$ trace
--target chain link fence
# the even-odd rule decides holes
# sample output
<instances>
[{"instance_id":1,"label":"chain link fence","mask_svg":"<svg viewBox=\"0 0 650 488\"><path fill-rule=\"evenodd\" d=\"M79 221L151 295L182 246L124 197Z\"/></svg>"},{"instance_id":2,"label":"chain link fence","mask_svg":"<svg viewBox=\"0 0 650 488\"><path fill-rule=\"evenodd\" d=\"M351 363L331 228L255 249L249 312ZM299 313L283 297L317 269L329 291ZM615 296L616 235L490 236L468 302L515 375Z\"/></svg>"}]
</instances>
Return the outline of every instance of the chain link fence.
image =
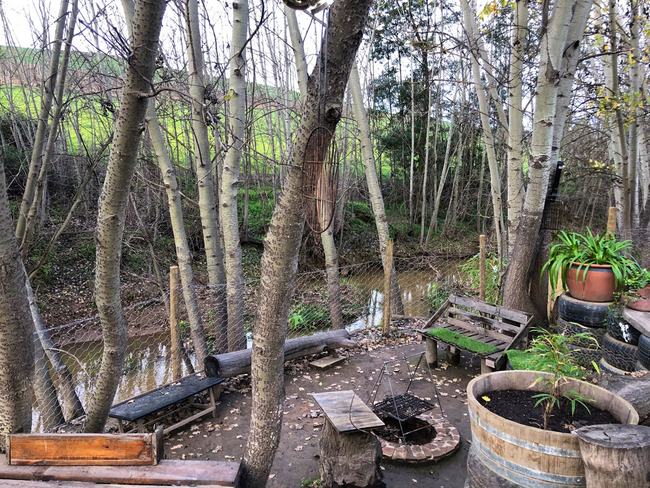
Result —
<instances>
[{"instance_id":1,"label":"chain link fence","mask_svg":"<svg viewBox=\"0 0 650 488\"><path fill-rule=\"evenodd\" d=\"M100 368L102 355L102 332L98 315L61 325L49 326L44 330L35 332L36 378L32 431L37 432L54 432L82 422L83 408L88 404ZM170 291L161 296L156 296L125 307L124 314L128 322L128 342L125 359L114 403L120 402L174 381L170 319ZM392 300L392 317L428 317L441 305L450 293L478 293L478 260L466 254L409 258L395 257L394 262L399 284L401 308ZM384 276L382 260L375 260L339 268L340 308L344 327L352 334L382 325L383 318ZM332 301L329 296L326 270L317 270L298 274L287 323L287 339L332 330ZM196 296L210 354L228 350L224 324L220 324L215 287L194 285L191 290ZM196 361L187 308L182 298L176 319L181 340L182 364L180 374L185 375L202 368ZM251 348L253 327L257 319L259 278L243 283L245 309L240 325Z\"/></svg>"}]
</instances>

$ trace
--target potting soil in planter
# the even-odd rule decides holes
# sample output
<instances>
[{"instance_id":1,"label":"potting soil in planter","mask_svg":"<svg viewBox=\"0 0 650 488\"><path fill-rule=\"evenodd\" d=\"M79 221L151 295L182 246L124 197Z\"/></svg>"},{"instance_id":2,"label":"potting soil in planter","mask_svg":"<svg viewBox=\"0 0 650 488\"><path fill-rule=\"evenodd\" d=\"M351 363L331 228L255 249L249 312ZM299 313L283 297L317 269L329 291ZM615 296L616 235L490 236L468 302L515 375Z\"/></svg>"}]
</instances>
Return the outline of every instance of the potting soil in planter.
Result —
<instances>
[{"instance_id":1,"label":"potting soil in planter","mask_svg":"<svg viewBox=\"0 0 650 488\"><path fill-rule=\"evenodd\" d=\"M545 407L545 401L536 406L535 405L539 399L532 397L539 392L516 390L501 390L491 392L478 398L479 403L495 414L507 419L529 427L543 428L543 414ZM560 408L554 407L548 419L548 430L564 433L568 433L585 426L604 424L617 424L621 423L609 413L584 402L588 405L589 411L583 406L577 403L574 416L571 412L571 403L563 397L560 402Z\"/></svg>"}]
</instances>

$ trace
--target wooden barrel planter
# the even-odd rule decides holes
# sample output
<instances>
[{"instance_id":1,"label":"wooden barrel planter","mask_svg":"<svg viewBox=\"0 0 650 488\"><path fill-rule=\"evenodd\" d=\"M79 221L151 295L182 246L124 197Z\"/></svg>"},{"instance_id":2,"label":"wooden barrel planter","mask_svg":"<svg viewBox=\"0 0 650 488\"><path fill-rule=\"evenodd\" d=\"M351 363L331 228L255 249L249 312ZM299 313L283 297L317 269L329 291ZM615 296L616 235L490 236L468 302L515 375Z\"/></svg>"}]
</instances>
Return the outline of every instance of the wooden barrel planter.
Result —
<instances>
[{"instance_id":1,"label":"wooden barrel planter","mask_svg":"<svg viewBox=\"0 0 650 488\"><path fill-rule=\"evenodd\" d=\"M472 445L468 462L468 476L466 486L470 488L513 487L585 487L585 469L581 457L578 438L575 434L547 431L510 421L491 412L480 404L477 399L490 392L509 389L520 390L542 391L542 385L535 380L544 373L529 371L502 371L482 375L472 380L467 387L468 407L471 421ZM601 387L577 380L569 380L561 387L564 391L574 390L587 398L595 400L593 405L612 414L621 424L638 424L638 414L628 402Z\"/></svg>"}]
</instances>

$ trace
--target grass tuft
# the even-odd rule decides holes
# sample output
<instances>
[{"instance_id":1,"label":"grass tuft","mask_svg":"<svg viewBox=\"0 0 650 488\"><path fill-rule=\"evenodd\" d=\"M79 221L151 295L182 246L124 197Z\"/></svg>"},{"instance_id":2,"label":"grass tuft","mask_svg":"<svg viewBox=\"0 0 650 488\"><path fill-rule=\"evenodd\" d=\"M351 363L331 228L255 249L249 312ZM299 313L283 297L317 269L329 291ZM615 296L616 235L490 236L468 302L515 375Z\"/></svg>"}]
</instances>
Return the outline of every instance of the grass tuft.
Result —
<instances>
[{"instance_id":1,"label":"grass tuft","mask_svg":"<svg viewBox=\"0 0 650 488\"><path fill-rule=\"evenodd\" d=\"M489 354L498 350L498 348L492 345L481 342L461 335L444 328L430 330L427 334L440 339L448 343L454 344L463 349L480 354Z\"/></svg>"}]
</instances>

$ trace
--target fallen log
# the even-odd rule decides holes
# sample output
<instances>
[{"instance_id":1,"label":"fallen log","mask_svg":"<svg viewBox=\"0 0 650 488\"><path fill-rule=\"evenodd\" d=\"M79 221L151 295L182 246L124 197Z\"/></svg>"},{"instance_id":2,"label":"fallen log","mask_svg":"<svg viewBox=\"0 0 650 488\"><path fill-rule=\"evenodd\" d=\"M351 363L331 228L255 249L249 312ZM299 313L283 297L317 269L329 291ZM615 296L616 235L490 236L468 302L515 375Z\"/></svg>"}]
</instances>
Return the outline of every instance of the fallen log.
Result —
<instances>
[{"instance_id":1,"label":"fallen log","mask_svg":"<svg viewBox=\"0 0 650 488\"><path fill-rule=\"evenodd\" d=\"M343 329L286 340L284 349L285 361L333 350L339 348L349 348L354 347L358 344L351 339L349 332ZM207 376L225 378L250 373L251 361L251 348L207 357L203 365Z\"/></svg>"}]
</instances>

